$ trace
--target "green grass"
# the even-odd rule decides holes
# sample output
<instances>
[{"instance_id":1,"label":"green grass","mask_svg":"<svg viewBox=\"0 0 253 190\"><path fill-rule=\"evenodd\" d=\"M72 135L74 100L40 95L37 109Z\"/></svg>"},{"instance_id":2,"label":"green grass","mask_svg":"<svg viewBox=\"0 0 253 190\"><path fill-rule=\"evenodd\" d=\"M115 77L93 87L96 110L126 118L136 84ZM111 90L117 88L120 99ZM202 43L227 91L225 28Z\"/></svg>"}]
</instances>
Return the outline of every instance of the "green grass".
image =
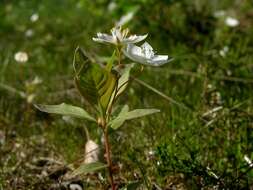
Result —
<instances>
[{"instance_id":1,"label":"green grass","mask_svg":"<svg viewBox=\"0 0 253 190\"><path fill-rule=\"evenodd\" d=\"M252 132L253 112L252 107L253 67L252 4L247 1L199 1L195 0L167 1L144 0L140 1L117 1L118 7L112 12L108 11L108 1L101 0L96 2L67 0L57 1L46 0L42 2L21 0L12 2L2 1L0 8L0 85L0 129L6 136L6 143L0 146L0 168L8 167L0 173L0 187L10 188L7 183L15 178L28 180L30 176L21 173L27 171L24 163L30 160L21 159L21 166L13 174L10 168L16 165L19 159L19 150L11 150L16 142L24 146L24 152L34 157L45 156L63 160L67 163L77 162L83 156L86 137L83 124L78 120L63 120L62 117L42 114L24 99L6 87L6 85L20 91L29 92L28 88L25 84L38 76L44 81L31 90L36 94L34 103L57 104L63 102L77 105L80 99L79 95L74 91L72 62L74 50L78 44L94 55L103 56L111 56L110 47L93 42L92 38L96 33L109 31L113 24L123 14L134 8L138 11L128 25L132 32L138 34L149 33L149 41L159 53L168 54L174 57L174 61L161 68L145 68L138 78L149 84L179 103L175 104L134 81L126 94L118 102L123 104L127 102L131 109L152 107L160 109L162 112L146 118L128 122L117 132L112 134L113 153L115 164L123 164L119 175L120 181L133 181L140 178L150 186L153 182L163 189L174 187L185 189L213 188L218 185L220 189L249 189L252 185L252 172L243 157L247 155L253 159ZM228 15L234 16L240 20L240 26L233 28L226 26L223 18L214 17L214 11L226 10ZM21 64L14 61L14 54L19 51L26 51L29 56L28 62ZM100 134L95 125L90 123L85 123L90 133L91 138L98 142L100 141ZM37 181L21 183L21 189L34 188ZM30 22L30 16L38 12L39 18L37 22ZM207 112L219 106L223 107L213 114L202 116ZM219 52L226 46L230 49L224 58ZM25 32L30 29L34 32L32 37L26 37ZM44 138L45 142L31 141L32 136L36 139ZM154 155L148 157L148 151L155 151ZM212 173L213 172L218 176L217 180ZM8 162L8 154L11 158ZM37 151L36 146L40 147Z\"/></svg>"}]
</instances>

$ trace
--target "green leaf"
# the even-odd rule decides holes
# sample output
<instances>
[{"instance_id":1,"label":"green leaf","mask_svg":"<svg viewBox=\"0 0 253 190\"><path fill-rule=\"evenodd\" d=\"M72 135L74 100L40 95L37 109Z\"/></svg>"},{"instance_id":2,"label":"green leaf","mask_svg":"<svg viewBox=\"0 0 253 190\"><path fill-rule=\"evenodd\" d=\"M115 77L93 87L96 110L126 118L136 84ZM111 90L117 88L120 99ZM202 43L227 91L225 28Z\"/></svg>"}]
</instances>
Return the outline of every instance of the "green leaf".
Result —
<instances>
[{"instance_id":1,"label":"green leaf","mask_svg":"<svg viewBox=\"0 0 253 190\"><path fill-rule=\"evenodd\" d=\"M89 58L88 60L86 54L88 53L85 53L83 49L78 46L75 50L73 61L73 67L75 72L77 73L84 65L84 63L89 61Z\"/></svg>"},{"instance_id":2,"label":"green leaf","mask_svg":"<svg viewBox=\"0 0 253 190\"><path fill-rule=\"evenodd\" d=\"M160 110L156 109L138 109L128 112L127 107L123 108L119 115L113 120L109 122L109 124L113 129L117 129L127 120L129 120L141 117L155 113L160 112Z\"/></svg>"},{"instance_id":3,"label":"green leaf","mask_svg":"<svg viewBox=\"0 0 253 190\"><path fill-rule=\"evenodd\" d=\"M125 120L119 119L117 120L114 121L116 122L112 122L111 126L113 129L117 129L118 128L122 125L123 125L123 124ZM124 114L126 114L129 110L129 109L128 105L124 105L119 114L118 115L119 118L123 116L124 118Z\"/></svg>"},{"instance_id":4,"label":"green leaf","mask_svg":"<svg viewBox=\"0 0 253 190\"><path fill-rule=\"evenodd\" d=\"M100 162L93 162L95 163L83 164L77 168L77 169L73 171L72 176L80 175L81 174L85 174L97 171L98 170L99 170L103 169L107 167L107 165Z\"/></svg>"},{"instance_id":5,"label":"green leaf","mask_svg":"<svg viewBox=\"0 0 253 190\"><path fill-rule=\"evenodd\" d=\"M96 119L95 119L91 116L83 109L79 107L74 106L63 103L62 104L56 105L45 105L35 104L35 107L41 111L44 112L58 114L72 116L78 118L85 119L96 122Z\"/></svg>"},{"instance_id":6,"label":"green leaf","mask_svg":"<svg viewBox=\"0 0 253 190\"><path fill-rule=\"evenodd\" d=\"M123 93L123 92L127 87L130 75L131 68L133 67L133 64L128 64L123 70L121 76L118 81L118 89L117 96L118 96Z\"/></svg>"},{"instance_id":7,"label":"green leaf","mask_svg":"<svg viewBox=\"0 0 253 190\"><path fill-rule=\"evenodd\" d=\"M74 58L74 62L78 60L78 63L73 63L74 67L76 71L75 82L77 88L84 99L89 103L94 106L95 105L103 107L103 111L106 111L114 90L117 84L117 78L116 74L109 71L111 66L110 62L108 67L107 68L103 68L99 65L90 61L91 60L87 57L85 52L79 48L79 49L76 50ZM78 66L78 67L75 65L79 65L80 60L82 60L82 66Z\"/></svg>"},{"instance_id":8,"label":"green leaf","mask_svg":"<svg viewBox=\"0 0 253 190\"><path fill-rule=\"evenodd\" d=\"M116 55L115 50L112 55L109 59L105 68L109 73L112 69L113 65L113 64L116 58Z\"/></svg>"}]
</instances>

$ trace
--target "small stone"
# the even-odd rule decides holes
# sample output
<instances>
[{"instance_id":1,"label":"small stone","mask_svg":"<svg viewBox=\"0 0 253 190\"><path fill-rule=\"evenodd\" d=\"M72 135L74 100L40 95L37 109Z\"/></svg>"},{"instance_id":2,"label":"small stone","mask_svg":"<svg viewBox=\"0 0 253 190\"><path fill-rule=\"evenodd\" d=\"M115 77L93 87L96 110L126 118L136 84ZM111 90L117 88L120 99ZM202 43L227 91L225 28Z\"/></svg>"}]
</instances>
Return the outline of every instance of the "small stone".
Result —
<instances>
[{"instance_id":1,"label":"small stone","mask_svg":"<svg viewBox=\"0 0 253 190\"><path fill-rule=\"evenodd\" d=\"M70 184L69 187L70 190L82 190L82 187L78 184Z\"/></svg>"}]
</instances>

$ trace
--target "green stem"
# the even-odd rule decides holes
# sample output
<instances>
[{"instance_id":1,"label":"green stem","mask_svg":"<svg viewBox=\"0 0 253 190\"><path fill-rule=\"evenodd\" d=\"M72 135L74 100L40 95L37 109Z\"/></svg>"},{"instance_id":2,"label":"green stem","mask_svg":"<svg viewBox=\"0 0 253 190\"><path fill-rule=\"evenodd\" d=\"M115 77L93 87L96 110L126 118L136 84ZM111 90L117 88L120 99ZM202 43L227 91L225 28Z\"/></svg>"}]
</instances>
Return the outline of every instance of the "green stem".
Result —
<instances>
[{"instance_id":1,"label":"green stem","mask_svg":"<svg viewBox=\"0 0 253 190\"><path fill-rule=\"evenodd\" d=\"M116 47L118 58L118 65L121 65L121 56L122 50L121 52L122 48L120 45Z\"/></svg>"},{"instance_id":2,"label":"green stem","mask_svg":"<svg viewBox=\"0 0 253 190\"><path fill-rule=\"evenodd\" d=\"M104 143L106 158L107 166L108 164L109 179L111 187L112 190L116 190L116 186L114 182L113 175L113 168L111 156L111 149L109 140L108 127L107 123L108 123L111 113L113 104L117 93L118 88L116 85L116 88L115 93L113 98L112 103L107 114L106 113L106 118L104 118L104 122L101 123L103 123L101 127L102 127L103 131L104 139ZM118 65L121 65L121 51L122 47L121 46L117 46L116 48L118 59Z\"/></svg>"}]
</instances>

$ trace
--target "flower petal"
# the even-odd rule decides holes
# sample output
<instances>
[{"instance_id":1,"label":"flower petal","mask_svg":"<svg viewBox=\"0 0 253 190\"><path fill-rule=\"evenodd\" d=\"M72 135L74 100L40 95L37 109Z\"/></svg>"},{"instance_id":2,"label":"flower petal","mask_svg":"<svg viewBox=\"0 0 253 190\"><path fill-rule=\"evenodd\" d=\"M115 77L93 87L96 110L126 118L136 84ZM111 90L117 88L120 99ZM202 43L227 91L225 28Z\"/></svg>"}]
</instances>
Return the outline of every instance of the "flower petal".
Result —
<instances>
[{"instance_id":1,"label":"flower petal","mask_svg":"<svg viewBox=\"0 0 253 190\"><path fill-rule=\"evenodd\" d=\"M123 50L123 53L129 58L134 61L145 65L152 66L160 66L173 60L171 57L170 59L168 55L154 55L153 49L151 45L146 42L140 47L133 44L128 44L126 48L126 49Z\"/></svg>"},{"instance_id":2,"label":"flower petal","mask_svg":"<svg viewBox=\"0 0 253 190\"><path fill-rule=\"evenodd\" d=\"M144 35L139 35L141 36L133 35L129 36L129 37L122 40L122 43L126 44L130 44L137 43L144 40L146 37L147 39L148 34Z\"/></svg>"},{"instance_id":3,"label":"flower petal","mask_svg":"<svg viewBox=\"0 0 253 190\"><path fill-rule=\"evenodd\" d=\"M127 52L130 54L138 56L145 56L142 51L142 48L132 44L129 44L127 47Z\"/></svg>"},{"instance_id":4,"label":"flower petal","mask_svg":"<svg viewBox=\"0 0 253 190\"><path fill-rule=\"evenodd\" d=\"M97 38L93 37L92 39L97 42L106 43L113 43L113 44L117 43L117 40L112 36L107 34L101 33L97 33Z\"/></svg>"},{"instance_id":5,"label":"flower petal","mask_svg":"<svg viewBox=\"0 0 253 190\"><path fill-rule=\"evenodd\" d=\"M149 43L145 42L145 43L141 45L142 51L143 49L143 54L144 54L146 58L150 59L154 57L155 55L152 47Z\"/></svg>"},{"instance_id":6,"label":"flower petal","mask_svg":"<svg viewBox=\"0 0 253 190\"><path fill-rule=\"evenodd\" d=\"M173 60L173 58L170 58L166 55L155 55L153 58L148 60L148 63L152 64L150 65L153 66L160 66L165 64Z\"/></svg>"},{"instance_id":7,"label":"flower petal","mask_svg":"<svg viewBox=\"0 0 253 190\"><path fill-rule=\"evenodd\" d=\"M132 44L129 44L126 49L127 50L123 50L123 52L125 55L127 57L133 61L136 62L143 63L143 65L146 61L146 59L143 54L141 48Z\"/></svg>"}]
</instances>

